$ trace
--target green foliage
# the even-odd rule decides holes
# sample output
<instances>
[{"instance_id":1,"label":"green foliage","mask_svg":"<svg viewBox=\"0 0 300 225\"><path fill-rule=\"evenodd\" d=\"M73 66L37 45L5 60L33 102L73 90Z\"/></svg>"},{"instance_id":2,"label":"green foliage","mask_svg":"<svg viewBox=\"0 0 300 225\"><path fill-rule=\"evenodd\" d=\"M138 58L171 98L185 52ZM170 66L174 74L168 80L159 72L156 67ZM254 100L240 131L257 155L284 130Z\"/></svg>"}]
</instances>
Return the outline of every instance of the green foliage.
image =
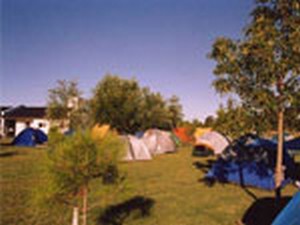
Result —
<instances>
[{"instance_id":1,"label":"green foliage","mask_svg":"<svg viewBox=\"0 0 300 225\"><path fill-rule=\"evenodd\" d=\"M177 97L175 96L167 100L162 97L160 93L152 93L149 88L141 88L136 80L129 80L123 79L117 76L107 75L99 82L94 91L92 102L93 115L95 122L102 124L107 123L120 132L125 133L134 133L137 131L143 130L154 127L159 128L170 129L180 121L182 117L182 108Z\"/></svg>"},{"instance_id":2,"label":"green foliage","mask_svg":"<svg viewBox=\"0 0 300 225\"><path fill-rule=\"evenodd\" d=\"M74 130L90 129L94 124L93 125L92 114L92 106L90 100L87 100L81 99L79 103L77 108L72 110L70 113L70 128Z\"/></svg>"},{"instance_id":3,"label":"green foliage","mask_svg":"<svg viewBox=\"0 0 300 225\"><path fill-rule=\"evenodd\" d=\"M79 99L81 93L78 89L78 83L74 81L58 80L57 83L57 87L54 88L49 90L48 101L47 114L48 118L54 120L69 119L69 114L70 108L69 106L71 101L75 99Z\"/></svg>"},{"instance_id":4,"label":"green foliage","mask_svg":"<svg viewBox=\"0 0 300 225\"><path fill-rule=\"evenodd\" d=\"M123 190L113 190L111 185L101 185L101 178L93 180L90 185L89 203L90 208L88 225L99 225L99 216L111 206L119 206L117 211L111 215L112 220L132 225L163 225L170 224L174 225L183 224L194 225L198 224L217 225L223 225L234 224L243 217L249 208L256 200L248 196L242 188L236 185L221 185L217 184L212 188L198 181L205 175L205 169L198 169L191 164L207 166L213 158L191 158L192 147L186 147L179 150L177 154L167 154L154 159L151 163L147 162L131 163L120 163L120 169L128 174L126 179L132 190L125 195ZM55 225L70 224L71 212L68 206L57 204L48 205L49 210L45 210L43 214L39 214L40 207L36 208L26 203L32 197L28 194L35 188L47 186L47 179L38 167L43 163L43 159L47 156L47 152L41 149L7 147L3 146L0 150L2 154L10 152L15 154L8 157L0 157L1 173L0 184L1 188L0 201L1 208L0 213L0 225L12 224L25 225ZM148 217L137 217L135 211L140 208L135 205L129 205L133 207L121 207L125 202L138 196L153 199L154 204ZM272 197L273 193L253 188L248 188L258 199ZM283 196L291 196L298 190L292 184L283 189ZM300 163L300 156L296 157L296 161ZM113 191L118 192L116 196ZM34 220L32 214L36 215Z\"/></svg>"},{"instance_id":5,"label":"green foliage","mask_svg":"<svg viewBox=\"0 0 300 225\"><path fill-rule=\"evenodd\" d=\"M187 135L191 137L192 137L196 129L196 128L203 127L204 127L204 124L200 121L197 119L193 119L192 121L184 120L180 122L179 126L181 127L185 127L186 129Z\"/></svg>"},{"instance_id":6,"label":"green foliage","mask_svg":"<svg viewBox=\"0 0 300 225\"><path fill-rule=\"evenodd\" d=\"M256 114L244 105L239 104L235 102L231 99L229 99L225 108L222 104L218 109L216 118L213 125L213 129L225 134L230 137L234 139L239 137L248 133L252 133L261 134L266 131L275 128L268 122L272 120L261 122L266 115ZM273 118L274 119L276 118L275 114Z\"/></svg>"},{"instance_id":7,"label":"green foliage","mask_svg":"<svg viewBox=\"0 0 300 225\"><path fill-rule=\"evenodd\" d=\"M58 80L55 88L49 90L48 102L47 109L47 117L51 120L56 121L60 121L68 124L67 128L75 129L84 129L88 128L92 126L91 113L91 106L90 102L81 98L81 92L78 88L78 85L76 81Z\"/></svg>"},{"instance_id":8,"label":"green foliage","mask_svg":"<svg viewBox=\"0 0 300 225\"><path fill-rule=\"evenodd\" d=\"M300 69L300 9L298 0L261 0L256 2L256 6L251 14L251 22L245 29L243 40L234 40L222 37L217 39L214 43L210 58L214 59L217 63L214 71L216 78L213 85L219 93L224 94L232 92L237 94L243 103L258 113L264 112L265 120L272 119L272 115L284 108L287 109L295 107L295 99L300 90L300 83L299 79ZM293 115L286 114L289 118Z\"/></svg>"},{"instance_id":9,"label":"green foliage","mask_svg":"<svg viewBox=\"0 0 300 225\"><path fill-rule=\"evenodd\" d=\"M48 134L48 145L50 148L54 148L57 144L58 143L62 142L66 137L66 136L59 131L58 127L51 127Z\"/></svg>"},{"instance_id":10,"label":"green foliage","mask_svg":"<svg viewBox=\"0 0 300 225\"><path fill-rule=\"evenodd\" d=\"M214 125L216 118L215 120L214 116L210 116L212 115L208 116L205 118L204 125L206 127L212 127Z\"/></svg>"},{"instance_id":11,"label":"green foliage","mask_svg":"<svg viewBox=\"0 0 300 225\"><path fill-rule=\"evenodd\" d=\"M79 131L68 137L64 137L56 131L51 132L49 150L45 162L45 166L43 170L42 176L45 180L41 186L38 185L35 191L33 205L37 206L37 212L42 213L53 212L52 207L63 205L67 206L80 206L80 201L83 189L89 187L92 180L103 177L103 181L107 181L107 177L111 183L113 181L118 182L118 164L125 152L125 146L121 139L115 133L109 132L102 140L93 140L89 132Z\"/></svg>"}]
</instances>

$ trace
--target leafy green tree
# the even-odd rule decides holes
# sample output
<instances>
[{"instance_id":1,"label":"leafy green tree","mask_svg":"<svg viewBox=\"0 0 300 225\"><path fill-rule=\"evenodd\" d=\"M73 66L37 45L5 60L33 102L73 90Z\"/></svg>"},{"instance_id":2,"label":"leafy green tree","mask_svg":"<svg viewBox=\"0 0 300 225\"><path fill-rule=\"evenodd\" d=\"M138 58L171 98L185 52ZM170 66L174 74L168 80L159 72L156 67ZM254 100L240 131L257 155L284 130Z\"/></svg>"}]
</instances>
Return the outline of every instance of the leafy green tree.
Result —
<instances>
[{"instance_id":1,"label":"leafy green tree","mask_svg":"<svg viewBox=\"0 0 300 225\"><path fill-rule=\"evenodd\" d=\"M183 117L182 108L181 103L180 105L179 99L178 97L174 95L167 101L168 109L170 117L172 127L174 128L178 126L181 122Z\"/></svg>"},{"instance_id":2,"label":"leafy green tree","mask_svg":"<svg viewBox=\"0 0 300 225\"><path fill-rule=\"evenodd\" d=\"M283 135L284 113L288 108L293 107L295 96L299 93L300 55L300 5L299 0L257 0L255 7L251 14L251 21L245 29L243 40L234 40L222 37L217 39L214 44L210 57L215 60L217 64L214 71L216 78L213 84L216 90L220 93L227 93L232 92L238 95L243 104L249 105L258 112L263 112L266 116L265 120L268 120L268 115L277 114L278 130L278 144L276 174L275 178L277 190L279 190L283 178L282 163Z\"/></svg>"},{"instance_id":3,"label":"leafy green tree","mask_svg":"<svg viewBox=\"0 0 300 225\"><path fill-rule=\"evenodd\" d=\"M123 143L117 135L113 133L108 133L102 140L94 140L89 132L77 131L73 136L65 137L59 133L55 133L54 141L51 142L47 160L47 167L44 176L46 180L42 187L39 188L37 193L40 205L52 206L56 204L62 204L73 208L73 215L72 224L77 225L79 220L79 212L82 212L82 224L87 225L88 199L88 193L93 190L89 190L89 185L92 180L98 178L117 175L118 173L111 173L111 171L116 171L118 162L123 155L125 150Z\"/></svg>"},{"instance_id":4,"label":"leafy green tree","mask_svg":"<svg viewBox=\"0 0 300 225\"><path fill-rule=\"evenodd\" d=\"M215 118L214 117L210 115L211 116L207 116L205 119L204 124L205 127L213 127L215 122Z\"/></svg>"},{"instance_id":5,"label":"leafy green tree","mask_svg":"<svg viewBox=\"0 0 300 225\"><path fill-rule=\"evenodd\" d=\"M91 110L89 101L84 100L81 96L82 94L78 87L78 83L76 81L58 80L55 88L49 90L47 110L47 116L50 120L60 122L65 126L67 125L69 126L64 128L70 128L74 129L81 128L85 128L91 126Z\"/></svg>"},{"instance_id":6,"label":"leafy green tree","mask_svg":"<svg viewBox=\"0 0 300 225\"><path fill-rule=\"evenodd\" d=\"M53 120L60 120L69 119L70 115L70 104L72 100L79 99L81 95L81 93L78 88L78 85L76 81L58 80L57 83L57 87L54 88L49 90L48 101L47 114L48 118L52 119Z\"/></svg>"},{"instance_id":7,"label":"leafy green tree","mask_svg":"<svg viewBox=\"0 0 300 225\"><path fill-rule=\"evenodd\" d=\"M125 133L135 133L136 131L145 130L149 128L157 128L170 129L180 121L182 116L182 108L177 97L174 96L168 100L165 100L160 93L152 93L149 88L141 88L136 80L130 79L132 80L123 79L117 76L107 75L99 82L94 91L94 95L92 99L92 103L93 115L95 122L102 124L107 123L120 132Z\"/></svg>"},{"instance_id":8,"label":"leafy green tree","mask_svg":"<svg viewBox=\"0 0 300 225\"><path fill-rule=\"evenodd\" d=\"M254 113L243 105L237 103L231 99L229 99L226 106L221 105L217 111L216 119L213 125L214 130L221 132L234 139L246 134L255 132L256 134L260 134L264 132L270 128L270 123L261 123L261 120L257 120L257 118L263 116L259 114Z\"/></svg>"},{"instance_id":9,"label":"leafy green tree","mask_svg":"<svg viewBox=\"0 0 300 225\"><path fill-rule=\"evenodd\" d=\"M143 91L143 98L142 105L140 106L142 121L140 130L146 130L149 128L153 128L170 129L171 125L171 116L169 112L165 101L160 93L152 93L148 88L144 88Z\"/></svg>"},{"instance_id":10,"label":"leafy green tree","mask_svg":"<svg viewBox=\"0 0 300 225\"><path fill-rule=\"evenodd\" d=\"M99 82L94 91L94 96L92 100L93 109L95 122L97 122L101 124L106 123L110 124L113 127L122 132L132 133L138 130L141 125L142 117L140 113L140 109L143 95L141 90L136 80L130 80L122 79L116 76L107 75Z\"/></svg>"}]
</instances>

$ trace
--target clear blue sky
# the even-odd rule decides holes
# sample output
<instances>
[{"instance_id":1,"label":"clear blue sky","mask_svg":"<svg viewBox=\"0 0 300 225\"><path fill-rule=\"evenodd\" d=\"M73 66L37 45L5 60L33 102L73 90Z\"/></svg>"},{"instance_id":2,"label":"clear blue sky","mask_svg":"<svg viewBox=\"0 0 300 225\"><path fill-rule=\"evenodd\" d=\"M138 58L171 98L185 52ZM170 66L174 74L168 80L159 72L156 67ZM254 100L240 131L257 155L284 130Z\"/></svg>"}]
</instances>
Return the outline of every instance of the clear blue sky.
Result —
<instances>
[{"instance_id":1,"label":"clear blue sky","mask_svg":"<svg viewBox=\"0 0 300 225\"><path fill-rule=\"evenodd\" d=\"M117 74L126 78L134 77L144 86L149 86L152 90L161 92L165 97L169 97L173 94L179 96L187 119L197 118L202 120L208 115L214 113L221 101L211 86L213 75L214 62L206 58L215 38L219 36L239 37L241 31L249 18L249 14L255 0L2 0L1 27L2 31L1 62L1 83L0 104L15 105L19 104L32 105L46 105L47 90L55 86L57 79L76 79L86 98L91 96L91 91L99 80L107 73Z\"/></svg>"}]
</instances>

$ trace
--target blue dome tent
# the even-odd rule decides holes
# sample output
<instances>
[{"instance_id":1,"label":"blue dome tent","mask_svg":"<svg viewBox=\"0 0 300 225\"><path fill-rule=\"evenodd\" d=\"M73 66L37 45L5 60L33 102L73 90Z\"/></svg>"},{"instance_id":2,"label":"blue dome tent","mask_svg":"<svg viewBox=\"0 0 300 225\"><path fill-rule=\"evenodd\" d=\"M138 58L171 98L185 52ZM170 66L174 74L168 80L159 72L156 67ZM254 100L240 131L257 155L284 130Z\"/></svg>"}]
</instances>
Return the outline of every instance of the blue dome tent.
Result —
<instances>
[{"instance_id":1,"label":"blue dome tent","mask_svg":"<svg viewBox=\"0 0 300 225\"><path fill-rule=\"evenodd\" d=\"M274 175L276 163L277 143L251 135L247 135L238 139L228 148L224 152L218 160L213 165L210 171L206 174L205 179L209 181L215 181L233 183L243 186L251 186L269 190L275 189ZM287 151L284 147L283 157L284 155L283 163L285 167L285 178L282 184L282 187L290 182L294 168L294 162L287 152Z\"/></svg>"},{"instance_id":2,"label":"blue dome tent","mask_svg":"<svg viewBox=\"0 0 300 225\"><path fill-rule=\"evenodd\" d=\"M42 131L38 129L29 128L25 128L24 130L19 133L15 139L14 139L12 144L16 146L24 146L33 147L37 144L41 144L45 143L48 139L47 135Z\"/></svg>"}]
</instances>

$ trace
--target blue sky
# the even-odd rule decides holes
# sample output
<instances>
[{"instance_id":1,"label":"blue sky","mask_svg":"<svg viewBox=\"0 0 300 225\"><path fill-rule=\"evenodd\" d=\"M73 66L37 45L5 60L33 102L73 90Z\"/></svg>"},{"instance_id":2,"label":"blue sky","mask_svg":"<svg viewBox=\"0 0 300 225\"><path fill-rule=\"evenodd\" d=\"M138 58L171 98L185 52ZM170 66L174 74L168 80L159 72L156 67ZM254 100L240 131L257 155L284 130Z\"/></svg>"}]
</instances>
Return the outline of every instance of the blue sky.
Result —
<instances>
[{"instance_id":1,"label":"blue sky","mask_svg":"<svg viewBox=\"0 0 300 225\"><path fill-rule=\"evenodd\" d=\"M246 25L254 0L70 0L2 0L1 27L1 81L0 104L15 105L19 104L32 105L45 105L47 98L47 90L55 86L58 79L76 79L85 96L90 98L92 90L106 73L116 74L125 78L135 77L143 86L149 86L152 90L161 92L166 98L174 94L180 98L187 119L197 118L202 120L207 116L215 112L222 100L215 92L212 87L214 62L208 59L207 56L216 37L223 36L238 38L242 29Z\"/></svg>"}]
</instances>

